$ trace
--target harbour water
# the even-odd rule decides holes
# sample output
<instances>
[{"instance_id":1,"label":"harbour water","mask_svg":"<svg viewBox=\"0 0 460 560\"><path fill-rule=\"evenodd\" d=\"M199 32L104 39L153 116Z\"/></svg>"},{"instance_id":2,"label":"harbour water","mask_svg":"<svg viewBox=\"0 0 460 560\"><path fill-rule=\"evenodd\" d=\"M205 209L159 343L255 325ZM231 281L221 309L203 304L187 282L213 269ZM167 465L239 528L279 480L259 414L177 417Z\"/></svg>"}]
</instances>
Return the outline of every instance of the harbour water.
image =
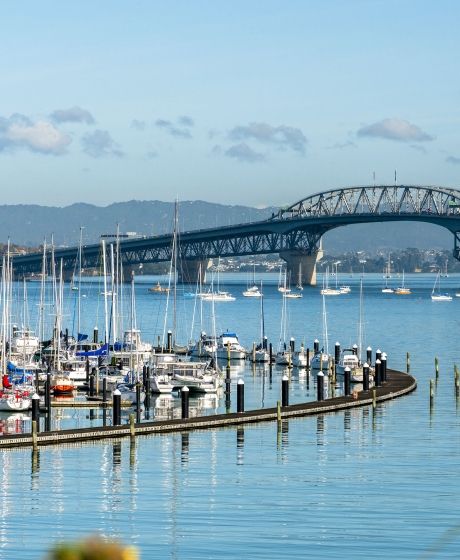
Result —
<instances>
[{"instance_id":1,"label":"harbour water","mask_svg":"<svg viewBox=\"0 0 460 560\"><path fill-rule=\"evenodd\" d=\"M364 275L364 346L387 351L389 367L406 370L406 352L410 352L412 374L418 379L418 389L408 396L369 408L286 421L279 433L274 423L189 433L138 437L134 446L127 440L42 448L35 457L28 448L1 452L0 558L41 559L53 543L99 533L138 546L142 558L200 559L239 558L458 558L460 554L460 418L460 403L454 391L454 363L459 364L460 297L450 302L432 302L430 297L435 275L406 275L405 283L412 288L412 295L381 294L382 275ZM238 298L233 302L215 304L216 331L235 330L247 348L260 339L260 300L240 296L247 283L240 275L221 274L221 283ZM326 298L329 349L339 340L343 348L357 342L360 276L341 278L353 288L350 294ZM324 346L322 302L318 287L304 289L302 299L288 301L287 336L310 347L316 337ZM281 369L273 368L271 382L269 371L244 365L232 369L232 382L241 377L245 380L247 409L274 405L280 398ZM137 323L144 339L155 342L162 333L166 296L148 293L147 288L157 280L145 278L136 283ZM276 288L277 275L263 275L265 331L276 351L280 337L281 297ZM82 286L83 332L91 332L96 323L103 332L103 308L97 283ZM195 299L177 295L178 338L189 339ZM100 424L100 412L52 410L62 426ZM290 402L315 399L313 381L293 371L290 389ZM203 414L226 410L224 396L197 405ZM28 300L32 326L36 318L39 286L29 286ZM442 279L442 291L460 292L460 275ZM435 355L440 363L433 408L429 406L429 379L435 379ZM75 294L69 296L64 323L73 324ZM211 333L211 303L204 306L202 327ZM195 307L195 336L200 330L200 306ZM3 423L13 426L23 421L2 416Z\"/></svg>"}]
</instances>

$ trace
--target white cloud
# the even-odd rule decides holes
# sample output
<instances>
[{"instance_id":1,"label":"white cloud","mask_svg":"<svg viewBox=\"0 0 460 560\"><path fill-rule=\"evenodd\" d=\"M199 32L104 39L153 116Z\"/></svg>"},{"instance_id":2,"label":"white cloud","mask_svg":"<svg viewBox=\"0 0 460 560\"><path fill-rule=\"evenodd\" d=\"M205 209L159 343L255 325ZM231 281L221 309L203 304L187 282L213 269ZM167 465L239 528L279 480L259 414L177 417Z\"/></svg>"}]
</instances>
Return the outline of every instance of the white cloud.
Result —
<instances>
[{"instance_id":1,"label":"white cloud","mask_svg":"<svg viewBox=\"0 0 460 560\"><path fill-rule=\"evenodd\" d=\"M434 138L415 125L405 120L396 118L387 118L367 126L361 128L357 131L357 135L361 137L373 137L405 142L415 142L432 141Z\"/></svg>"},{"instance_id":2,"label":"white cloud","mask_svg":"<svg viewBox=\"0 0 460 560\"><path fill-rule=\"evenodd\" d=\"M19 114L15 114L8 118L0 118L0 151L5 150L14 150L18 148L24 148L34 152L46 154L60 155L65 153L68 146L72 141L70 136L62 132L51 123L44 120L39 120L35 122L23 115Z\"/></svg>"}]
</instances>

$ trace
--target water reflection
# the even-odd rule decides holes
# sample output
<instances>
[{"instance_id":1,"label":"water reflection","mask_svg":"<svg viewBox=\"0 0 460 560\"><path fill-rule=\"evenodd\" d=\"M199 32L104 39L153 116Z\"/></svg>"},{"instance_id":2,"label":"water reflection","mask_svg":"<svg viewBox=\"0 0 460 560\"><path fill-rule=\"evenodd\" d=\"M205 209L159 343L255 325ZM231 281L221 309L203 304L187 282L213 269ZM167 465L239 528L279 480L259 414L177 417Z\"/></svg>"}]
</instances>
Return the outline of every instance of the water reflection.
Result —
<instances>
[{"instance_id":1,"label":"water reflection","mask_svg":"<svg viewBox=\"0 0 460 560\"><path fill-rule=\"evenodd\" d=\"M237 465L243 465L244 463L244 436L245 438L244 428L240 427L241 428L237 428L236 434L237 448L237 459L236 461Z\"/></svg>"},{"instance_id":2,"label":"water reflection","mask_svg":"<svg viewBox=\"0 0 460 560\"><path fill-rule=\"evenodd\" d=\"M184 465L188 463L189 457L189 436L190 436L189 432L184 432L182 433L181 434L181 463Z\"/></svg>"},{"instance_id":3,"label":"water reflection","mask_svg":"<svg viewBox=\"0 0 460 560\"><path fill-rule=\"evenodd\" d=\"M29 429L31 418L27 414L23 413L10 413L0 412L0 435L4 435L19 434L26 433Z\"/></svg>"},{"instance_id":4,"label":"water reflection","mask_svg":"<svg viewBox=\"0 0 460 560\"><path fill-rule=\"evenodd\" d=\"M316 436L317 434L317 446L321 447L325 445L326 441L325 440L325 432L326 424L325 415L321 414L319 414L316 419L317 423Z\"/></svg>"},{"instance_id":5,"label":"water reflection","mask_svg":"<svg viewBox=\"0 0 460 560\"><path fill-rule=\"evenodd\" d=\"M169 420L181 418L181 399L171 394L154 396L152 400L153 404L153 415L156 420ZM220 393L208 393L210 394L192 395L189 401L189 413L190 417L202 416L208 414L216 414L218 409L219 403Z\"/></svg>"}]
</instances>

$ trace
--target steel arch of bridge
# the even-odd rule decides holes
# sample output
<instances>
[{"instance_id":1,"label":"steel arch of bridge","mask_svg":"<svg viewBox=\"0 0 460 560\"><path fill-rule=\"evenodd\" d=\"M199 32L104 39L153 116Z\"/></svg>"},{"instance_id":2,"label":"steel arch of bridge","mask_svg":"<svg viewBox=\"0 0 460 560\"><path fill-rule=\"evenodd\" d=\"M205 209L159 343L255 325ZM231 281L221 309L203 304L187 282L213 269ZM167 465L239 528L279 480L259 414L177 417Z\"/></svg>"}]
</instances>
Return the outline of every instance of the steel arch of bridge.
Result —
<instances>
[{"instance_id":1,"label":"steel arch of bridge","mask_svg":"<svg viewBox=\"0 0 460 560\"><path fill-rule=\"evenodd\" d=\"M322 235L333 228L351 224L390 221L422 221L436 224L450 230L455 236L454 256L460 260L460 190L434 186L395 186L381 185L352 187L321 192L307 197L292 205L282 209L270 219L263 221L180 233L179 251L181 259L188 260L297 251L307 255L316 254ZM171 260L172 235L163 235L136 239L120 240L119 245L124 265L134 265L142 263L167 261ZM40 272L42 257L39 252L13 258L13 265L17 274ZM101 259L101 249L99 244L84 246L82 268L100 267ZM55 261L62 260L64 269L71 270L75 267L78 248L55 249Z\"/></svg>"},{"instance_id":2,"label":"steel arch of bridge","mask_svg":"<svg viewBox=\"0 0 460 560\"><path fill-rule=\"evenodd\" d=\"M376 216L389 213L400 216L406 214L412 217L416 215L441 216L448 216L459 213L460 201L460 191L449 188L430 186L379 185L381 186L362 186L331 190L314 194L307 197L286 208L282 208L274 218L280 219L306 217L323 217L363 215L372 215Z\"/></svg>"}]
</instances>

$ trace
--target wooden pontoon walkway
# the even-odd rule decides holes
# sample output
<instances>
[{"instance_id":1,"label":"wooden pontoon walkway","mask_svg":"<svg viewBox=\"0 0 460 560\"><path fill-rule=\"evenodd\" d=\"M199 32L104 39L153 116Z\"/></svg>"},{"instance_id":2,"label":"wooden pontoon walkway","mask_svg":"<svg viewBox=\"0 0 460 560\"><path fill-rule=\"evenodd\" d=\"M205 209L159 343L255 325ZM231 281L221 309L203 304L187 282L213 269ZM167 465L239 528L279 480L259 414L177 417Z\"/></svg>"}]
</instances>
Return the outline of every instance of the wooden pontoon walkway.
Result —
<instances>
[{"instance_id":1,"label":"wooden pontoon walkway","mask_svg":"<svg viewBox=\"0 0 460 560\"><path fill-rule=\"evenodd\" d=\"M268 408L238 413L231 413L191 418L148 422L144 422L132 425L127 424L116 426L97 427L43 432L39 432L36 437L36 446L60 444L65 444L111 438L132 437L142 435L199 430L251 423L278 420L277 408ZM373 401L373 391L359 392L356 399L352 396L331 398L324 400L291 405L281 408L281 419L334 412L361 406L371 405ZM376 401L381 402L405 395L413 391L416 387L416 379L408 374L392 370L387 370L387 381L383 386L376 388ZM0 437L0 449L34 445L32 434L5 435Z\"/></svg>"}]
</instances>

